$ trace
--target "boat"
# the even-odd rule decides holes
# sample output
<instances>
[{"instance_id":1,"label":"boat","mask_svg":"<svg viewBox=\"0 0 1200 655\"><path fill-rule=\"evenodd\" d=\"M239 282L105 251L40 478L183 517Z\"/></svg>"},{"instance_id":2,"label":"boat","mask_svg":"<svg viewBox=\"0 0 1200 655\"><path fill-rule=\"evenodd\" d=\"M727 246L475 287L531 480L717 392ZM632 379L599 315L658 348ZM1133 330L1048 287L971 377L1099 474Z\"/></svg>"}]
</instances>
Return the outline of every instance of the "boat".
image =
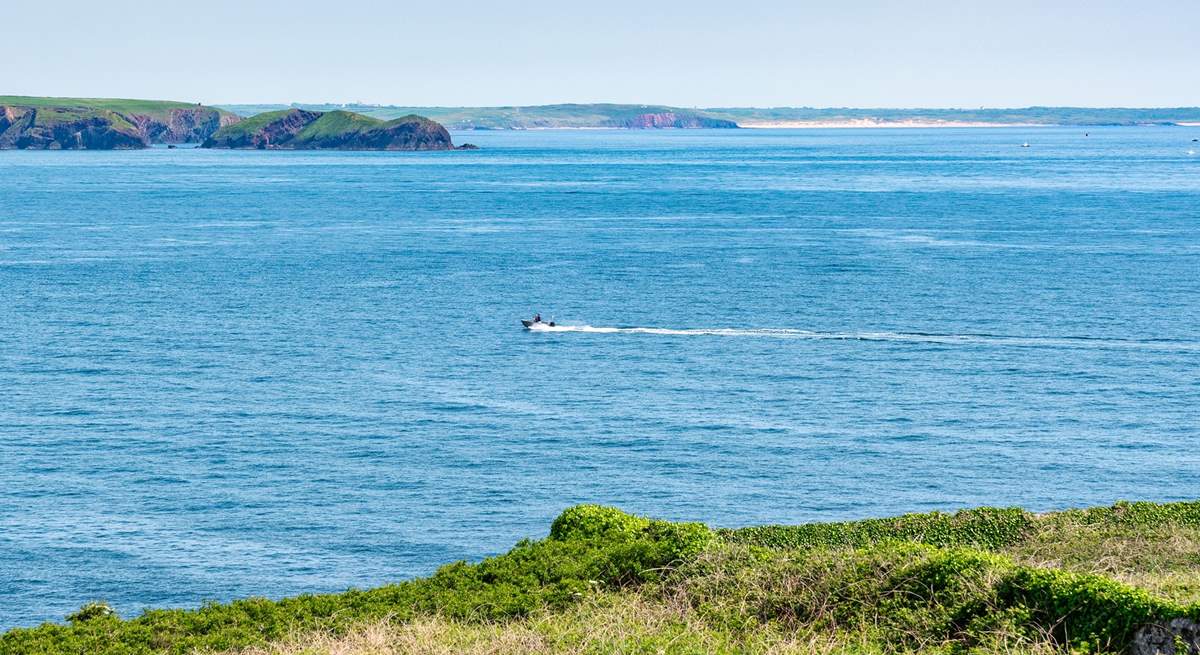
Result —
<instances>
[{"instance_id":1,"label":"boat","mask_svg":"<svg viewBox=\"0 0 1200 655\"><path fill-rule=\"evenodd\" d=\"M525 319L521 319L522 325L527 329L532 329L536 325L551 327L556 327L556 323L553 321L548 322L529 320Z\"/></svg>"},{"instance_id":2,"label":"boat","mask_svg":"<svg viewBox=\"0 0 1200 655\"><path fill-rule=\"evenodd\" d=\"M1028 142L1024 142L1020 147L1027 148L1031 147L1029 143Z\"/></svg>"}]
</instances>

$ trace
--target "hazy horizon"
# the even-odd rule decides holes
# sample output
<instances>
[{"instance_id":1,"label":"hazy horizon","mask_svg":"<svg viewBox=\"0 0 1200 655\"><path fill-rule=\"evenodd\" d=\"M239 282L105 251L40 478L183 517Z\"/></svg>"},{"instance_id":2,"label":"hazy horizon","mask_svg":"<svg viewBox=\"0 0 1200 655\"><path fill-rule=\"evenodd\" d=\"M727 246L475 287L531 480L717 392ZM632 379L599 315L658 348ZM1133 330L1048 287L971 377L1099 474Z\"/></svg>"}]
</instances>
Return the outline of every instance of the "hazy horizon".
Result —
<instances>
[{"instance_id":1,"label":"hazy horizon","mask_svg":"<svg viewBox=\"0 0 1200 655\"><path fill-rule=\"evenodd\" d=\"M468 105L437 103L423 104L332 100L238 100L234 101L199 101L207 107L268 105L332 105L378 107L479 108L531 107L572 105L620 105L701 109L778 109L847 110L868 111L872 110L905 111L999 111L1041 108L1066 109L1115 109L1138 110L1169 109L1190 109L1200 107L1200 101L1187 105L1056 105L1037 103L1027 105L991 106L916 106L886 105L866 106L841 104L827 105L756 105L740 103L717 105L684 105L665 102L615 102L600 100L592 102L572 101L554 101L534 104L522 103L508 103L481 105ZM114 99L119 100L177 101L184 102L193 100L188 98L113 96L51 94L39 95L12 90L0 89L0 96Z\"/></svg>"},{"instance_id":2,"label":"hazy horizon","mask_svg":"<svg viewBox=\"0 0 1200 655\"><path fill-rule=\"evenodd\" d=\"M1004 4L935 0L918 8L873 0L849 7L754 1L731 7L708 0L696 0L687 11L617 0L601 8L580 9L542 0L507 7L467 0L448 13L429 6L398 6L369 1L353 12L334 12L311 0L244 4L229 0L213 0L201 12L165 5L149 13L130 0L115 0L101 13L79 0L62 0L56 14L87 16L87 20L44 21L44 9L27 3L10 6L5 18L16 27L0 44L0 58L10 63L2 84L12 93L53 96L159 98L218 104L305 103L323 102L415 106L478 107L580 103L645 104L646 100L678 107L782 107L861 108L1180 107L1200 105L1200 85L1194 84L1193 63L1200 59L1200 43L1193 26L1200 23L1200 4L1179 0L1151 0L1135 7L1113 0L1043 4L1028 0Z\"/></svg>"}]
</instances>

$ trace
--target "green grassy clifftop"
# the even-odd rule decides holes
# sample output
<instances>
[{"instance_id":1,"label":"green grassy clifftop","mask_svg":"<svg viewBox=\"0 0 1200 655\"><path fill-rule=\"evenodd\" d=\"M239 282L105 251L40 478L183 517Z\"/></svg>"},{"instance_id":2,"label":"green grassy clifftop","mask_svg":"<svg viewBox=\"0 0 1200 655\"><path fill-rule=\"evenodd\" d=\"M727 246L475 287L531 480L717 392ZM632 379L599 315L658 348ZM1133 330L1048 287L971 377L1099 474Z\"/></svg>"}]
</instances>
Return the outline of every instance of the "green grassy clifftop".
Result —
<instances>
[{"instance_id":1,"label":"green grassy clifftop","mask_svg":"<svg viewBox=\"0 0 1200 655\"><path fill-rule=\"evenodd\" d=\"M222 126L236 123L240 118L231 112L189 103L145 100L0 96L0 148L35 149L129 149L142 148L155 143L181 143L202 141Z\"/></svg>"},{"instance_id":2,"label":"green grassy clifftop","mask_svg":"<svg viewBox=\"0 0 1200 655\"><path fill-rule=\"evenodd\" d=\"M569 509L554 521L547 539L520 542L508 553L473 564L461 562L445 566L431 577L378 588L279 600L251 599L192 610L154 610L123 620L101 605L86 606L67 622L0 634L0 654L17 655L72 653L379 654L392 653L1054 653L1185 652L1200 645L1194 622L1200 618L1200 502L1168 504L1135 503L1041 515L1017 509L982 509L842 523L713 530L699 523L674 523L629 515L612 508L585 505Z\"/></svg>"},{"instance_id":3,"label":"green grassy clifftop","mask_svg":"<svg viewBox=\"0 0 1200 655\"><path fill-rule=\"evenodd\" d=\"M266 149L419 150L453 150L450 134L440 124L419 116L409 115L386 121L347 111L320 112L295 109L287 109L258 114L240 122L221 129L204 141L203 148Z\"/></svg>"}]
</instances>

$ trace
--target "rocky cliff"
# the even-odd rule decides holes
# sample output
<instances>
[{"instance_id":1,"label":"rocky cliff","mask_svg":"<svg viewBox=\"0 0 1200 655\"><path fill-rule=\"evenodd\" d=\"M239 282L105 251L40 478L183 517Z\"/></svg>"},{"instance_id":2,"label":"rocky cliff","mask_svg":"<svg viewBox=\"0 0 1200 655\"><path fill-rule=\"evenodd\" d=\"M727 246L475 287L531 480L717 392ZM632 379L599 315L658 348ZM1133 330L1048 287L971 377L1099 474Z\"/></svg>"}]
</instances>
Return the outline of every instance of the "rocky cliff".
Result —
<instances>
[{"instance_id":1,"label":"rocky cliff","mask_svg":"<svg viewBox=\"0 0 1200 655\"><path fill-rule=\"evenodd\" d=\"M136 114L129 116L146 136L150 143L200 143L215 133L221 128L238 122L241 118L228 112L222 112L206 107L198 107L192 108L170 110L165 120L158 119L148 116Z\"/></svg>"},{"instance_id":2,"label":"rocky cliff","mask_svg":"<svg viewBox=\"0 0 1200 655\"><path fill-rule=\"evenodd\" d=\"M57 108L39 108L4 106L0 110L0 148L33 149L134 149L146 147L146 143L140 132L130 123L112 112L102 111L79 111Z\"/></svg>"},{"instance_id":3,"label":"rocky cliff","mask_svg":"<svg viewBox=\"0 0 1200 655\"><path fill-rule=\"evenodd\" d=\"M364 150L448 150L454 148L449 133L442 125L422 117L413 115L385 121L346 111L317 112L298 109L288 109L255 115L236 124L221 129L203 142L202 147L209 148L309 150L314 149Z\"/></svg>"},{"instance_id":4,"label":"rocky cliff","mask_svg":"<svg viewBox=\"0 0 1200 655\"><path fill-rule=\"evenodd\" d=\"M35 149L135 149L158 143L193 143L202 141L222 127L236 123L240 119L232 113L198 105L151 101L58 98L0 97L0 148Z\"/></svg>"}]
</instances>

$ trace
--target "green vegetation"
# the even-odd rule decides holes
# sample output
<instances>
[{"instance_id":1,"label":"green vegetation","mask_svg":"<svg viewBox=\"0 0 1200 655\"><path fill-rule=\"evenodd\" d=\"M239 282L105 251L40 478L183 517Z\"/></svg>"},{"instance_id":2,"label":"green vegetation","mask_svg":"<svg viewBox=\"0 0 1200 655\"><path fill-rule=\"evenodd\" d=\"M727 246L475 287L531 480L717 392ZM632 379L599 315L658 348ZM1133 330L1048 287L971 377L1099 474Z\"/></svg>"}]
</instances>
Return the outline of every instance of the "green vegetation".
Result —
<instances>
[{"instance_id":1,"label":"green vegetation","mask_svg":"<svg viewBox=\"0 0 1200 655\"><path fill-rule=\"evenodd\" d=\"M114 129L136 134L138 129L125 116L106 109L91 109L67 107L46 107L37 112L34 122L34 126L52 127L56 125L68 124L91 119L101 119L109 122Z\"/></svg>"},{"instance_id":2,"label":"green vegetation","mask_svg":"<svg viewBox=\"0 0 1200 655\"><path fill-rule=\"evenodd\" d=\"M262 129L272 123L286 117L293 110L285 109L255 114L236 123L222 127L217 133L228 137L239 136L248 136Z\"/></svg>"},{"instance_id":3,"label":"green vegetation","mask_svg":"<svg viewBox=\"0 0 1200 655\"><path fill-rule=\"evenodd\" d=\"M477 108L465 107L408 107L364 105L308 104L288 105L229 105L224 108L244 116L287 107L316 111L328 111L346 110L384 120L417 114L428 117L452 129L544 129L567 128L620 128L644 115L661 114L675 114L681 117L724 120L701 111L656 105L568 104L527 107L518 106Z\"/></svg>"},{"instance_id":4,"label":"green vegetation","mask_svg":"<svg viewBox=\"0 0 1200 655\"><path fill-rule=\"evenodd\" d=\"M684 108L656 105L602 104L566 104L534 106L476 107L420 107L350 104L296 104L292 105L225 105L226 109L245 116L291 107L317 111L347 110L385 120L408 114L420 114L454 129L512 129L617 127L640 115L670 113L733 121L741 125L804 122L811 123L863 121L902 122L1013 124L1089 126L1112 125L1168 124L1184 122L1200 122L1200 108L1099 108L1035 107L1011 109L980 108L976 109L791 108Z\"/></svg>"},{"instance_id":5,"label":"green vegetation","mask_svg":"<svg viewBox=\"0 0 1200 655\"><path fill-rule=\"evenodd\" d=\"M350 134L361 134L406 123L425 123L429 121L419 116L410 115L387 121L351 112L341 111L332 111L322 115L299 132L292 143L300 148L304 144L313 143L332 138L342 138Z\"/></svg>"},{"instance_id":6,"label":"green vegetation","mask_svg":"<svg viewBox=\"0 0 1200 655\"><path fill-rule=\"evenodd\" d=\"M1036 652L1115 653L1125 651L1142 625L1174 618L1200 619L1200 502L1167 504L1135 503L1041 515L1017 509L981 509L841 523L714 530L698 523L675 523L629 515L613 508L585 505L568 509L553 522L547 539L519 542L510 552L475 564L451 563L430 577L374 589L278 600L252 599L188 610L151 610L124 621L101 605L89 604L62 623L0 634L0 654L85 653L371 654L420 652L431 653L987 653Z\"/></svg>"},{"instance_id":7,"label":"green vegetation","mask_svg":"<svg viewBox=\"0 0 1200 655\"><path fill-rule=\"evenodd\" d=\"M133 99L95 98L42 97L20 96L0 96L0 106L11 106L41 108L74 108L80 110L98 110L128 115L135 114L161 119L169 118L171 110L205 108L197 103ZM216 110L225 115L232 113L225 110Z\"/></svg>"},{"instance_id":8,"label":"green vegetation","mask_svg":"<svg viewBox=\"0 0 1200 655\"><path fill-rule=\"evenodd\" d=\"M408 115L389 121L344 111L319 112L295 109L287 109L261 113L217 131L201 145L206 148L335 149L364 150L447 150L453 147L450 136L441 125L419 116Z\"/></svg>"},{"instance_id":9,"label":"green vegetation","mask_svg":"<svg viewBox=\"0 0 1200 655\"><path fill-rule=\"evenodd\" d=\"M0 149L95 149L142 148L154 143L200 142L224 124L236 122L240 117L226 111L188 103L145 100L0 96Z\"/></svg>"}]
</instances>

